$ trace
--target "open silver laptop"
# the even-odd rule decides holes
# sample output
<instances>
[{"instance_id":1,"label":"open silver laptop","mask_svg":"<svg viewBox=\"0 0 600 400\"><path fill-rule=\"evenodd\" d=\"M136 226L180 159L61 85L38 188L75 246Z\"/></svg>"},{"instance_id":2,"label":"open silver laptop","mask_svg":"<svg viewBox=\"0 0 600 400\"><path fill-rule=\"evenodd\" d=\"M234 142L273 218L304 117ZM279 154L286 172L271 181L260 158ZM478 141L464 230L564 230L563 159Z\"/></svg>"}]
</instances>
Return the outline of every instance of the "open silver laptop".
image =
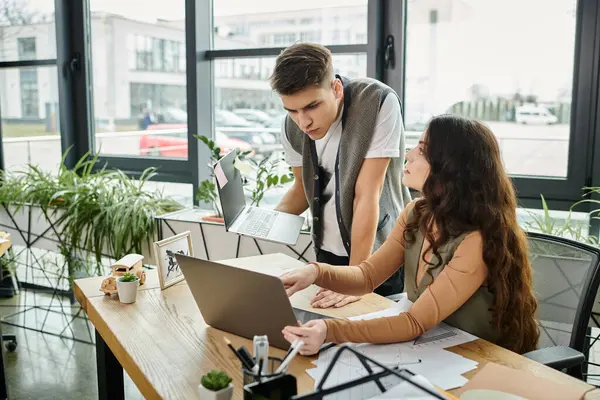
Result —
<instances>
[{"instance_id":1,"label":"open silver laptop","mask_svg":"<svg viewBox=\"0 0 600 400\"><path fill-rule=\"evenodd\" d=\"M234 165L237 154L235 150L230 152L219 160L214 166L218 190L223 213L226 231L242 235L288 245L295 245L299 237L300 231L304 223L304 217L260 208L246 205L241 173Z\"/></svg>"},{"instance_id":2,"label":"open silver laptop","mask_svg":"<svg viewBox=\"0 0 600 400\"><path fill-rule=\"evenodd\" d=\"M270 345L286 350L291 346L282 335L282 330L285 326L296 325L298 320L303 323L309 320L331 318L320 314L293 308L279 277L183 255L175 254L176 259L205 322L212 327L250 339L257 335L267 335Z\"/></svg>"}]
</instances>

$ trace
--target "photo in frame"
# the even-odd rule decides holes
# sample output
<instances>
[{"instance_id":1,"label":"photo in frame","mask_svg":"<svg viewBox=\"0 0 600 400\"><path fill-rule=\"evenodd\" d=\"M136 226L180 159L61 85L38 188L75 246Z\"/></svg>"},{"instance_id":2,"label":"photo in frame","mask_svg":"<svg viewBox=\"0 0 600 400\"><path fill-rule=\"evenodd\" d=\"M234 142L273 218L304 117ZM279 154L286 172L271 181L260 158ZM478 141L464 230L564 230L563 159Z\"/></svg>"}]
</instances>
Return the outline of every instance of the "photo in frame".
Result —
<instances>
[{"instance_id":1,"label":"photo in frame","mask_svg":"<svg viewBox=\"0 0 600 400\"><path fill-rule=\"evenodd\" d=\"M186 231L154 243L154 254L157 265L157 269L161 291L185 279L175 257L175 254L182 254L194 257L190 231Z\"/></svg>"}]
</instances>

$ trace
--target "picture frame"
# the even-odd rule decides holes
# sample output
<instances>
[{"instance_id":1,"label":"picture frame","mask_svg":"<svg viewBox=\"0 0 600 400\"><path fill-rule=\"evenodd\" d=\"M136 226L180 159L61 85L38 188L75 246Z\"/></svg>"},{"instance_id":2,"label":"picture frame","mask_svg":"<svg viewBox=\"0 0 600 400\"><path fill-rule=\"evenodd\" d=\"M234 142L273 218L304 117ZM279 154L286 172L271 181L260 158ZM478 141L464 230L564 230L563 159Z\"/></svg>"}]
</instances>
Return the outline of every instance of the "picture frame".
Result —
<instances>
[{"instance_id":1,"label":"picture frame","mask_svg":"<svg viewBox=\"0 0 600 400\"><path fill-rule=\"evenodd\" d=\"M176 253L188 255L193 257L194 255L190 231L186 231L153 243L154 253L161 291L185 279L184 275L181 271L174 255Z\"/></svg>"}]
</instances>

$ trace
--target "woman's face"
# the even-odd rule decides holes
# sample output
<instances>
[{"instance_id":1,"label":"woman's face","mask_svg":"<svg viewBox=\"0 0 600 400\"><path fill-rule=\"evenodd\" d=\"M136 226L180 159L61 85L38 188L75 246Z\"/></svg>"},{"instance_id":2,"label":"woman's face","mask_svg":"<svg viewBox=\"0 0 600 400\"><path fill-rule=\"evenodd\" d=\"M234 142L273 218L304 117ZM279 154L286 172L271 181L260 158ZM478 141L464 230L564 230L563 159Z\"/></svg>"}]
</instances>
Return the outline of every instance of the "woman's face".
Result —
<instances>
[{"instance_id":1,"label":"woman's face","mask_svg":"<svg viewBox=\"0 0 600 400\"><path fill-rule=\"evenodd\" d=\"M425 130L420 137L418 145L416 146L406 154L406 160L407 160L402 181L404 185L417 191L422 191L423 186L429 175L430 171L430 165L425 155L427 147L427 133Z\"/></svg>"}]
</instances>

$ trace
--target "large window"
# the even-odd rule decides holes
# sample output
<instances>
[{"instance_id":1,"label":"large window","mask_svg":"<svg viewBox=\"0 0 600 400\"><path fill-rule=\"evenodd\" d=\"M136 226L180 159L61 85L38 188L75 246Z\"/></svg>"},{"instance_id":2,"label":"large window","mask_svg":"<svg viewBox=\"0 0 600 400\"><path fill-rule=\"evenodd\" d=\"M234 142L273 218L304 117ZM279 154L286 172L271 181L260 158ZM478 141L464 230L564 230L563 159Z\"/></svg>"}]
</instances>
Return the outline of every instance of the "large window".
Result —
<instances>
[{"instance_id":1,"label":"large window","mask_svg":"<svg viewBox=\"0 0 600 400\"><path fill-rule=\"evenodd\" d=\"M214 49L231 49L287 46L299 41L318 42L325 45L340 44L365 44L367 36L367 0L351 1L335 0L300 2L289 2L283 1L275 3L270 1L242 2L235 0L214 0Z\"/></svg>"},{"instance_id":2,"label":"large window","mask_svg":"<svg viewBox=\"0 0 600 400\"><path fill-rule=\"evenodd\" d=\"M0 3L2 10L0 14L0 61L56 59L56 39L55 24L53 15L55 2L28 0L4 1Z\"/></svg>"},{"instance_id":3,"label":"large window","mask_svg":"<svg viewBox=\"0 0 600 400\"><path fill-rule=\"evenodd\" d=\"M185 59L185 0L178 0L165 3L145 3L135 0L126 0L119 2L108 2L100 0L90 0L91 16L91 50L93 86L93 108L95 119L95 149L103 154L125 156L156 156L170 158L187 158L187 113Z\"/></svg>"},{"instance_id":4,"label":"large window","mask_svg":"<svg viewBox=\"0 0 600 400\"><path fill-rule=\"evenodd\" d=\"M0 70L0 108L2 112L2 138L4 162L4 167L10 171L22 170L25 165L30 163L39 166L46 171L56 171L61 158L61 148L58 106L57 67L24 67L19 69L13 68Z\"/></svg>"},{"instance_id":5,"label":"large window","mask_svg":"<svg viewBox=\"0 0 600 400\"><path fill-rule=\"evenodd\" d=\"M252 4L231 0L214 0L213 46L214 50L213 71L214 76L213 107L217 144L226 149L233 147L252 150L251 156L258 160L268 159L277 165L276 171L280 174L289 172L288 166L282 161L282 148L280 142L281 127L286 114L278 95L271 90L268 80L273 71L276 53L269 49L285 47L298 42L314 42L326 45L346 45L343 50L332 48L335 72L351 78L367 75L367 58L366 53L368 8L366 0L352 1L331 0L318 2L274 2L259 1ZM286 188L282 187L269 190L261 202L262 206L273 207L278 203ZM229 50L228 56L219 56L219 50ZM252 48L238 58L236 52Z\"/></svg>"},{"instance_id":6,"label":"large window","mask_svg":"<svg viewBox=\"0 0 600 400\"><path fill-rule=\"evenodd\" d=\"M101 152L102 162L135 174L150 166L159 166L158 179L195 185L208 173L203 145L190 138L191 133L210 136L225 147L251 147L256 158L280 156L279 132L284 114L280 101L267 84L275 57L284 46L303 41L317 42L331 47L337 72L352 77L370 75L392 85L402 97L409 146L434 114L449 112L480 119L489 124L499 139L506 167L513 177L524 207L538 207L540 193L553 203L550 208L563 209L581 197L581 187L600 181L599 145L594 142L598 73L596 57L600 49L595 36L600 22L596 0L529 1L521 3L515 0L445 1L379 0L307 0L300 2L209 0L162 2L88 0L82 3L57 0L56 16L53 1L19 0L17 9L0 14L0 97L4 140L24 135L63 138L60 150L72 145L78 157L90 149ZM392 33L395 38L395 53L386 52L386 37ZM64 124L58 127L58 93L68 102L60 105ZM387 65L385 54L395 56L395 66ZM383 21L381 26L367 26L367 22ZM60 70L53 66L58 53Z\"/></svg>"},{"instance_id":7,"label":"large window","mask_svg":"<svg viewBox=\"0 0 600 400\"><path fill-rule=\"evenodd\" d=\"M0 87L1 135L2 149L0 153L4 169L10 171L22 171L27 163L35 165L46 171L56 171L61 158L61 145L59 117L58 72L55 59L57 54L56 29L54 17L54 2L27 0L3 1L0 16L0 65Z\"/></svg>"},{"instance_id":8,"label":"large window","mask_svg":"<svg viewBox=\"0 0 600 400\"><path fill-rule=\"evenodd\" d=\"M525 1L509 0L505 1L449 2L431 2L409 1L407 14L405 88L405 122L408 130L418 135L432 115L449 112L485 121L495 133L500 143L506 168L513 175L567 177L569 157L570 124L573 84L576 23L575 0L551 1L535 0ZM538 18L543 9L544 18Z\"/></svg>"}]
</instances>

